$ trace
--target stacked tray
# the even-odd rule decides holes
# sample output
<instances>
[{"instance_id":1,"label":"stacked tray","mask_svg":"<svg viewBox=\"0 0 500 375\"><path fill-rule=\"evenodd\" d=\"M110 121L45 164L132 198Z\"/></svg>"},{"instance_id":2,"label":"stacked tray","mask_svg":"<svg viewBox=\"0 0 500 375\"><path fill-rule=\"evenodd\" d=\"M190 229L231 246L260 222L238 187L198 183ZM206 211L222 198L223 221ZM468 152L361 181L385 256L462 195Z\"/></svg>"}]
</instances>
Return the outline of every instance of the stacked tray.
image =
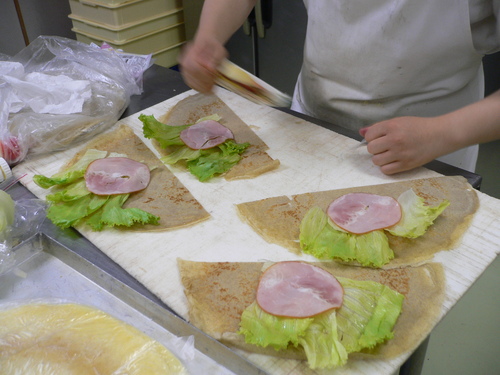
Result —
<instances>
[{"instance_id":1,"label":"stacked tray","mask_svg":"<svg viewBox=\"0 0 500 375\"><path fill-rule=\"evenodd\" d=\"M93 43L99 45L105 43L116 49L132 54L153 55L156 64L166 67L170 67L177 64L177 58L181 48L186 39L182 4L181 0L84 0L69 0L72 13L68 17L72 20L73 26L72 31L76 33L77 40L88 44Z\"/></svg>"}]
</instances>

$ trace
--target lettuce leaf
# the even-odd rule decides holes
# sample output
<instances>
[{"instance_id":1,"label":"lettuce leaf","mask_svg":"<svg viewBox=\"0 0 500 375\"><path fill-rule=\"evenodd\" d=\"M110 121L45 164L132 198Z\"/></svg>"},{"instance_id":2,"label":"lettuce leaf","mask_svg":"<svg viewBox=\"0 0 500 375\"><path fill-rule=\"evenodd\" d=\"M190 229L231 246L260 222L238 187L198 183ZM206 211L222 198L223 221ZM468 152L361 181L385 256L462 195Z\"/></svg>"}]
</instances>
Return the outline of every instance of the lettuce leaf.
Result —
<instances>
[{"instance_id":1,"label":"lettuce leaf","mask_svg":"<svg viewBox=\"0 0 500 375\"><path fill-rule=\"evenodd\" d=\"M304 335L308 327L312 323L313 318L296 319L294 318L278 317L267 313L259 307L255 300L251 305L246 308L242 314L239 333L245 335L245 342L264 347L271 346L277 350L282 350L287 348L290 343L296 346L299 344L299 338Z\"/></svg>"},{"instance_id":2,"label":"lettuce leaf","mask_svg":"<svg viewBox=\"0 0 500 375\"><path fill-rule=\"evenodd\" d=\"M384 285L373 281L362 281L339 277L337 278L344 288L344 299L343 304L337 312L337 317L340 340L348 352L357 352L365 348L371 349L378 344L393 337L392 330L401 312L404 296Z\"/></svg>"},{"instance_id":3,"label":"lettuce leaf","mask_svg":"<svg viewBox=\"0 0 500 375\"><path fill-rule=\"evenodd\" d=\"M250 144L246 143L240 144L236 143L232 140L225 141L226 142L208 150L201 150L200 157L196 159L189 160L187 163L188 170L201 181L206 181L217 175L228 171L241 160L241 155Z\"/></svg>"},{"instance_id":4,"label":"lettuce leaf","mask_svg":"<svg viewBox=\"0 0 500 375\"><path fill-rule=\"evenodd\" d=\"M170 164L172 165L182 160L188 161L195 160L201 157L202 153L202 150L197 150L184 146L170 148L174 151L161 158L161 161L166 164Z\"/></svg>"},{"instance_id":5,"label":"lettuce leaf","mask_svg":"<svg viewBox=\"0 0 500 375\"><path fill-rule=\"evenodd\" d=\"M93 229L99 231L106 227L121 226L129 227L137 223L140 224L158 224L159 218L138 208L122 208L123 205L128 198L130 194L122 194L118 195L110 196L102 207L102 209L94 213L83 221Z\"/></svg>"},{"instance_id":6,"label":"lettuce leaf","mask_svg":"<svg viewBox=\"0 0 500 375\"><path fill-rule=\"evenodd\" d=\"M309 326L304 336L300 338L299 342L305 351L309 366L313 369L321 369L339 367L345 364L348 358L348 353L346 349L339 340L339 333L337 325L337 316L336 312L327 312L317 316Z\"/></svg>"},{"instance_id":7,"label":"lettuce leaf","mask_svg":"<svg viewBox=\"0 0 500 375\"><path fill-rule=\"evenodd\" d=\"M429 226L433 224L434 220L451 204L448 200L444 200L436 206L428 206L423 203L425 203L424 199L416 194L413 189L409 189L401 194L397 199L402 209L402 217L399 223L391 227L386 229L390 233L395 236L405 237L413 239L425 234Z\"/></svg>"},{"instance_id":8,"label":"lettuce leaf","mask_svg":"<svg viewBox=\"0 0 500 375\"><path fill-rule=\"evenodd\" d=\"M152 115L147 116L147 115L142 114L138 117L143 123L143 134L146 138L153 139L157 140L162 148L166 148L173 145L185 145L183 141L180 138L180 133L185 129L192 125L192 124L176 126L172 126L164 124L159 121Z\"/></svg>"},{"instance_id":9,"label":"lettuce leaf","mask_svg":"<svg viewBox=\"0 0 500 375\"><path fill-rule=\"evenodd\" d=\"M361 281L337 277L344 289L344 304L337 310L332 310L310 318L286 318L274 316L265 312L254 302L244 310L241 319L239 333L244 335L247 343L265 347L270 345L277 350L284 350L290 345L301 346L305 351L309 366L313 369L327 369L342 366L347 362L348 354L371 348L393 337L393 328L401 312L404 296L384 285L373 281Z\"/></svg>"},{"instance_id":10,"label":"lettuce leaf","mask_svg":"<svg viewBox=\"0 0 500 375\"><path fill-rule=\"evenodd\" d=\"M379 230L359 235L350 233L336 229L326 213L318 207L313 207L307 212L300 225L300 233L299 238L302 251L319 259L340 259L347 262L352 261L358 261L362 266L375 267L380 267L387 263L394 258L394 254L389 245L388 239L383 230Z\"/></svg>"},{"instance_id":11,"label":"lettuce leaf","mask_svg":"<svg viewBox=\"0 0 500 375\"><path fill-rule=\"evenodd\" d=\"M66 202L78 199L86 195L91 194L89 190L87 189L85 181L82 177L72 183L61 188L55 187L54 189L54 193L46 196L47 201L56 203L59 202Z\"/></svg>"},{"instance_id":12,"label":"lettuce leaf","mask_svg":"<svg viewBox=\"0 0 500 375\"><path fill-rule=\"evenodd\" d=\"M108 152L94 149L89 149L75 164L68 168L60 172L55 174L51 177L41 176L43 175L35 175L33 178L34 182L41 187L46 189L51 187L55 185L61 185L70 183L84 176L87 166L92 162L98 159L105 158Z\"/></svg>"},{"instance_id":13,"label":"lettuce leaf","mask_svg":"<svg viewBox=\"0 0 500 375\"><path fill-rule=\"evenodd\" d=\"M91 193L79 198L67 201L62 201L59 203L50 205L47 211L47 217L56 225L62 228L66 228L77 225L83 219L103 206L107 200L109 196L99 196Z\"/></svg>"},{"instance_id":14,"label":"lettuce leaf","mask_svg":"<svg viewBox=\"0 0 500 375\"><path fill-rule=\"evenodd\" d=\"M241 154L251 145L248 143L237 143L232 140L228 140L222 144L203 150L194 150L185 145L180 138L180 133L185 129L192 125L173 126L164 124L156 120L153 115L149 116L142 114L138 117L143 123L143 133L146 138L152 138L158 141L162 148L169 148L170 154L161 158L162 162L172 165L182 161L186 163L187 169L201 181L206 181L229 170L241 160ZM199 119L196 123L204 120L211 119L217 121L221 118L215 114Z\"/></svg>"},{"instance_id":15,"label":"lettuce leaf","mask_svg":"<svg viewBox=\"0 0 500 375\"><path fill-rule=\"evenodd\" d=\"M87 189L84 177L87 166L93 161L106 156L107 152L90 149L81 159L70 168L51 177L37 175L36 183L43 187L48 188L52 187L53 193L46 196L46 200L51 204L47 210L47 217L56 225L62 228L66 228L86 223L94 230L101 230L107 227L120 226L130 226L137 223L158 225L159 217L136 208L122 209L123 205L128 198L130 194L104 195L97 195L92 193Z\"/></svg>"}]
</instances>

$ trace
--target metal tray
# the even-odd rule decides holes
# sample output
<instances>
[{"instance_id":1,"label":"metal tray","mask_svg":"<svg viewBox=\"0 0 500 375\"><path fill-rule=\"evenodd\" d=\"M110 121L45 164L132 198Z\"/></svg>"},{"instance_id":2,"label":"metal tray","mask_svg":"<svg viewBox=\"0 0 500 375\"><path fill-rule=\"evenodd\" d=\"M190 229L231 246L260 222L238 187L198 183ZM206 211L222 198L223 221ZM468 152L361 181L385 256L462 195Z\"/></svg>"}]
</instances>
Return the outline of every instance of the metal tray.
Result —
<instances>
[{"instance_id":1,"label":"metal tray","mask_svg":"<svg viewBox=\"0 0 500 375\"><path fill-rule=\"evenodd\" d=\"M39 233L13 249L15 264L10 270L0 276L0 306L5 303L9 304L37 300L58 301L68 301L93 306L137 328L160 342L179 358L191 374L264 374L264 372L216 340L205 334L165 307L153 301L112 276L44 233ZM194 347L189 351L184 350L188 338L194 338Z\"/></svg>"}]
</instances>

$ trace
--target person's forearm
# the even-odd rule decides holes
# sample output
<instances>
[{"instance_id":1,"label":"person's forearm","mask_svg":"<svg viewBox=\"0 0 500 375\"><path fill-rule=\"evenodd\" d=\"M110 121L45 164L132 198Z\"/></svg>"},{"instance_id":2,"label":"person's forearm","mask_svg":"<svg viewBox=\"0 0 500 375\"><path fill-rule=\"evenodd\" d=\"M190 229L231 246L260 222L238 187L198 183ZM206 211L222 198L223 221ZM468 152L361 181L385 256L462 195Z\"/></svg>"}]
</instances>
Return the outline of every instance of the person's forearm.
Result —
<instances>
[{"instance_id":1,"label":"person's forearm","mask_svg":"<svg viewBox=\"0 0 500 375\"><path fill-rule=\"evenodd\" d=\"M482 100L450 113L443 116L446 121L449 139L453 142L456 149L500 139L500 89Z\"/></svg>"},{"instance_id":2,"label":"person's forearm","mask_svg":"<svg viewBox=\"0 0 500 375\"><path fill-rule=\"evenodd\" d=\"M203 39L206 35L215 38L223 45L226 43L231 36L244 22L256 4L256 0L205 0L201 15L199 24L195 39L199 38Z\"/></svg>"}]
</instances>

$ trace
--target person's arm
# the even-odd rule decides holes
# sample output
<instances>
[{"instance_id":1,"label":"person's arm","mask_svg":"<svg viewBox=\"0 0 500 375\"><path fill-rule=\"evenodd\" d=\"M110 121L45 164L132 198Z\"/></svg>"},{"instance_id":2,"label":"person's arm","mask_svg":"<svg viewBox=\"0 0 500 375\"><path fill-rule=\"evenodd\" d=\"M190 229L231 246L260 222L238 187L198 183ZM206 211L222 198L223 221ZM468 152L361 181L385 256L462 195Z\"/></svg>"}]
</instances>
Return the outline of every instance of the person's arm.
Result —
<instances>
[{"instance_id":1,"label":"person's arm","mask_svg":"<svg viewBox=\"0 0 500 375\"><path fill-rule=\"evenodd\" d=\"M468 146L500 139L500 89L489 96L475 103L444 115L430 118L414 117L401 117L379 122L369 127L361 129L360 133L368 143L367 150L373 155L372 160L375 165L380 166L382 172L386 174L392 174L412 169L423 165L439 157Z\"/></svg>"},{"instance_id":2,"label":"person's arm","mask_svg":"<svg viewBox=\"0 0 500 375\"><path fill-rule=\"evenodd\" d=\"M206 0L203 7L197 31L193 40L184 48L179 60L181 73L185 81L191 88L204 93L211 91L214 84L214 78L217 66L228 55L224 45L232 35L244 22L255 5L256 0Z\"/></svg>"}]
</instances>

